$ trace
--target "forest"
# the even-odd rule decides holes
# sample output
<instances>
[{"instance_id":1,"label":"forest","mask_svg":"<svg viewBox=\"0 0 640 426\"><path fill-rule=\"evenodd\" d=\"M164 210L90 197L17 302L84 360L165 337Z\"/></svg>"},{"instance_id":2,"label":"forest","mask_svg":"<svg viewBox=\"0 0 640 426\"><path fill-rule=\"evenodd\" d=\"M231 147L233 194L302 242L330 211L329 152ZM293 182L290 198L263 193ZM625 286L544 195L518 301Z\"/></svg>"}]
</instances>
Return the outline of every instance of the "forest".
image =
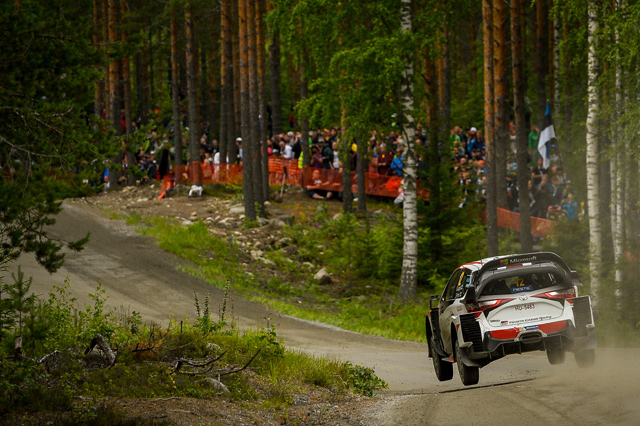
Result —
<instances>
[{"instance_id":1,"label":"forest","mask_svg":"<svg viewBox=\"0 0 640 426\"><path fill-rule=\"evenodd\" d=\"M450 151L455 129L481 129L486 139L484 197L474 208L486 211L486 235L482 235L482 255L498 255L514 248L498 225L498 210L509 209L510 184L518 188L519 233L517 251L528 252L540 247L558 252L576 265L599 311L636 328L638 315L627 313L639 300L637 285L639 184L637 143L640 90L637 77L639 4L635 1L553 0L470 1L384 0L369 2L350 0L218 0L124 0L42 1L4 1L1 13L0 146L3 265L23 251L35 252L45 267L55 270L61 264L60 243L46 240L40 231L59 209L58 198L100 190L106 167L117 179L125 156L136 172L134 153L153 140L170 151L171 168L190 167L201 163L201 135L217 140L220 158L234 160L242 148L242 183L246 216L251 221L262 215L269 193L267 149L272 138L293 131L309 136L324 129L337 129L344 190L342 198L345 212L366 212L364 173L372 154L367 144L374 131L380 135L397 134L404 142L403 252L399 294L404 301L416 299L419 261L457 263L471 260L455 258L460 248L452 244L450 235L467 228L469 213L458 208L461 189L456 186ZM546 241L532 237L530 172L540 154L529 145L532 125L544 131L547 110L554 126L554 160L574 186L580 221L558 219ZM302 164L308 166L312 159L311 146L302 142ZM192 167L188 183L201 183L203 177ZM418 196L417 181L428 191L428 203ZM348 175L360 176L352 194ZM77 250L84 241L66 243Z\"/></svg>"}]
</instances>

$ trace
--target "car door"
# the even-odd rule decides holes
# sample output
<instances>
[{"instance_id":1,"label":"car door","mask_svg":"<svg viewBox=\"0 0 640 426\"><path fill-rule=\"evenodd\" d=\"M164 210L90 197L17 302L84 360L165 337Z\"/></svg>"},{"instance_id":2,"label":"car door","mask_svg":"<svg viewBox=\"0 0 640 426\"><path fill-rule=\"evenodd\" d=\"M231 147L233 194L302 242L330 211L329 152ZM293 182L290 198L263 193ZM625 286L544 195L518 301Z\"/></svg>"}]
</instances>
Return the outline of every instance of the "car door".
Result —
<instances>
[{"instance_id":1,"label":"car door","mask_svg":"<svg viewBox=\"0 0 640 426\"><path fill-rule=\"evenodd\" d=\"M440 332L442 339L442 343L445 349L448 353L452 353L451 344L451 339L450 332L452 320L454 313L455 306L453 306L455 301L455 293L463 273L463 269L458 269L451 276L446 286L441 299L439 307L439 318Z\"/></svg>"}]
</instances>

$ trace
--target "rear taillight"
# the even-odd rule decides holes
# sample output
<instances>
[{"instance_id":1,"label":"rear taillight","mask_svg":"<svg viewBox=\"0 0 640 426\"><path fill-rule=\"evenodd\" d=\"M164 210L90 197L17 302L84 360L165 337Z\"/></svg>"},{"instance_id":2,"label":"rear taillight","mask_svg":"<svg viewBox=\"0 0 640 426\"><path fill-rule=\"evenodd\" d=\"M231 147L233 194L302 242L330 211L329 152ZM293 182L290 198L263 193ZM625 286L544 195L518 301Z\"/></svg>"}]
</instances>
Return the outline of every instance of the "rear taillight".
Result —
<instances>
[{"instance_id":1,"label":"rear taillight","mask_svg":"<svg viewBox=\"0 0 640 426\"><path fill-rule=\"evenodd\" d=\"M465 305L468 313L477 313L476 317L477 316L487 309L493 308L498 306L503 303L514 299L497 299L493 300L480 301L473 303L468 303Z\"/></svg>"},{"instance_id":2,"label":"rear taillight","mask_svg":"<svg viewBox=\"0 0 640 426\"><path fill-rule=\"evenodd\" d=\"M576 297L576 293L574 287L564 290L553 291L549 292L545 292L544 295L545 296L549 298L562 299L568 299Z\"/></svg>"}]
</instances>

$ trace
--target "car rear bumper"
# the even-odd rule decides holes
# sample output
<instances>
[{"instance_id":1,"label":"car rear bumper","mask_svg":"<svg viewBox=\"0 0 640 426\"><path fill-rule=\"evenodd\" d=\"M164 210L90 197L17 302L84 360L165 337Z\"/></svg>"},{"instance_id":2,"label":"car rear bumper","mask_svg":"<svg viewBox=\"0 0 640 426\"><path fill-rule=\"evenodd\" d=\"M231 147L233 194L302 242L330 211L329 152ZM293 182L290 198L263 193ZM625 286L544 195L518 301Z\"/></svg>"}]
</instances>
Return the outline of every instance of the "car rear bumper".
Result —
<instances>
[{"instance_id":1,"label":"car rear bumper","mask_svg":"<svg viewBox=\"0 0 640 426\"><path fill-rule=\"evenodd\" d=\"M595 348L597 344L595 328L592 324L577 329L570 321L566 327L552 333L545 333L539 329L522 330L516 337L503 339L494 337L490 331L486 331L482 337L482 341L477 341L470 344L461 345L465 363L470 366L477 366L481 367L495 360L510 354L520 354L525 352L540 351L551 349L561 349L572 351Z\"/></svg>"}]
</instances>

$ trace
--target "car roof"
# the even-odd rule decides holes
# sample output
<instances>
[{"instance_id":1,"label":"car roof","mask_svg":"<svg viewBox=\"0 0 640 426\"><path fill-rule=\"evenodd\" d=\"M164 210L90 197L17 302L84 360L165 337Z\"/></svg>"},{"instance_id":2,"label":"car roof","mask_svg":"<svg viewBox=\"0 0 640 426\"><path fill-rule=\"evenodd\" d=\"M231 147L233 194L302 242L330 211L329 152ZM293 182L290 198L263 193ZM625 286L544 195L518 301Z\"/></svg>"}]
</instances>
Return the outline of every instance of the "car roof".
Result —
<instances>
[{"instance_id":1,"label":"car roof","mask_svg":"<svg viewBox=\"0 0 640 426\"><path fill-rule=\"evenodd\" d=\"M502 268L507 268L515 266L533 265L543 263L552 264L564 271L565 274L569 274L571 271L567 265L557 254L549 252L535 252L537 253L515 254L491 257L471 262L461 265L458 269L462 268L467 269L473 273L475 282L479 282L481 278L486 272L496 270Z\"/></svg>"}]
</instances>

